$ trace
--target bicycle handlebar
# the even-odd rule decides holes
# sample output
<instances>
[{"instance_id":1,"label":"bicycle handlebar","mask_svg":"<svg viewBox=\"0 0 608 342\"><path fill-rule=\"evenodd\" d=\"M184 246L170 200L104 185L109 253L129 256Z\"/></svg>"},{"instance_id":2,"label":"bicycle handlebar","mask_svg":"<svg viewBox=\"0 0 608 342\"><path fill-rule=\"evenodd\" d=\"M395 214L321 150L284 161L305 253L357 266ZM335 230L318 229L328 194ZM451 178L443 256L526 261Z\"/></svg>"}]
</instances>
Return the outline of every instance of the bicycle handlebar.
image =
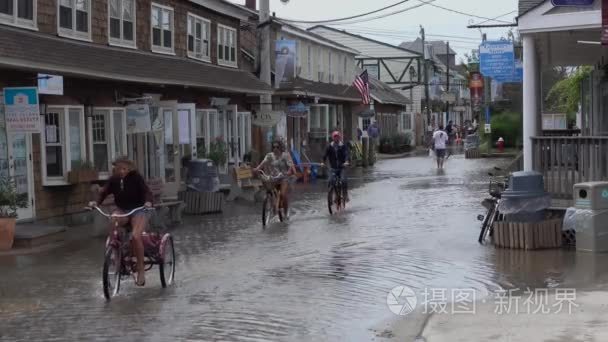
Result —
<instances>
[{"instance_id":1,"label":"bicycle handlebar","mask_svg":"<svg viewBox=\"0 0 608 342\"><path fill-rule=\"evenodd\" d=\"M109 214L105 212L97 206L93 207L85 207L85 210L91 210L95 209L102 215L108 218L121 218L128 217L132 215L136 212L141 210L146 211L156 210L154 209L156 208L148 208L144 206L136 208L125 214L114 214L116 213Z\"/></svg>"}]
</instances>

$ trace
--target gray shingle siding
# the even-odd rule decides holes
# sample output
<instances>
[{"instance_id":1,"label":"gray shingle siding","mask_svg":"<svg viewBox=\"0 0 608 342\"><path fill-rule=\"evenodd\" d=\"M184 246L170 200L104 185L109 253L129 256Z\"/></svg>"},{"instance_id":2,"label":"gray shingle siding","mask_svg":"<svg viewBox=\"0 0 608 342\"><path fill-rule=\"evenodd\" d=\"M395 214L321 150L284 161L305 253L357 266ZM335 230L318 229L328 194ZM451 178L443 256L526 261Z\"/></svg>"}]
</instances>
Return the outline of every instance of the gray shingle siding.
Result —
<instances>
[{"instance_id":1,"label":"gray shingle siding","mask_svg":"<svg viewBox=\"0 0 608 342\"><path fill-rule=\"evenodd\" d=\"M519 16L523 15L534 8L548 0L519 0Z\"/></svg>"}]
</instances>

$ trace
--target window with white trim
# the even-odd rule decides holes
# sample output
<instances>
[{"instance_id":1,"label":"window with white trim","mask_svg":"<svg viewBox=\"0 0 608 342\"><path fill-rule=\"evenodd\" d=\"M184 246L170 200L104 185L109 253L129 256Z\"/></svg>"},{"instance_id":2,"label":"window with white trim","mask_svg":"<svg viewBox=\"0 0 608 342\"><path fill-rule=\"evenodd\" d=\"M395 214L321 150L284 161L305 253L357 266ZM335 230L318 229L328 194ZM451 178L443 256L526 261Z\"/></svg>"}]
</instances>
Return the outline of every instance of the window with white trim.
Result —
<instances>
[{"instance_id":1,"label":"window with white trim","mask_svg":"<svg viewBox=\"0 0 608 342\"><path fill-rule=\"evenodd\" d=\"M219 130L218 111L214 109L200 109L196 111L196 136L198 157L200 158L206 154L209 149L211 141L217 137Z\"/></svg>"},{"instance_id":2,"label":"window with white trim","mask_svg":"<svg viewBox=\"0 0 608 342\"><path fill-rule=\"evenodd\" d=\"M84 106L49 106L44 115L45 128L42 131L42 139L43 175L44 185L54 185L51 183L65 184L68 171L79 167L85 159L84 110Z\"/></svg>"},{"instance_id":3,"label":"window with white trim","mask_svg":"<svg viewBox=\"0 0 608 342\"><path fill-rule=\"evenodd\" d=\"M36 14L37 0L0 0L0 23L4 23L18 26L22 26L34 28L37 26L36 21Z\"/></svg>"},{"instance_id":4,"label":"window with white trim","mask_svg":"<svg viewBox=\"0 0 608 342\"><path fill-rule=\"evenodd\" d=\"M126 117L126 113L124 108L95 108L88 124L89 133L88 136L89 156L95 168L103 178L110 176L111 170L111 161L120 156L127 154Z\"/></svg>"},{"instance_id":5,"label":"window with white trim","mask_svg":"<svg viewBox=\"0 0 608 342\"><path fill-rule=\"evenodd\" d=\"M218 52L217 50L218 58L218 64L222 65L233 66L237 66L236 45L237 40L236 37L236 29L222 25L218 25Z\"/></svg>"},{"instance_id":6,"label":"window with white trim","mask_svg":"<svg viewBox=\"0 0 608 342\"><path fill-rule=\"evenodd\" d=\"M174 13L172 8L156 4L152 4L151 9L152 42L152 52L170 53L174 52L173 36L174 28Z\"/></svg>"},{"instance_id":7,"label":"window with white trim","mask_svg":"<svg viewBox=\"0 0 608 342\"><path fill-rule=\"evenodd\" d=\"M59 34L72 37L86 39L90 39L91 23L91 0L58 0L58 16Z\"/></svg>"},{"instance_id":8,"label":"window with white trim","mask_svg":"<svg viewBox=\"0 0 608 342\"><path fill-rule=\"evenodd\" d=\"M133 47L136 45L135 40L135 35L136 9L135 0L109 0L108 4L109 8L109 40L111 44L124 45Z\"/></svg>"},{"instance_id":9,"label":"window with white trim","mask_svg":"<svg viewBox=\"0 0 608 342\"><path fill-rule=\"evenodd\" d=\"M412 117L411 113L401 113L401 118L402 122L401 126L404 131L407 131L412 130Z\"/></svg>"},{"instance_id":10,"label":"window with white trim","mask_svg":"<svg viewBox=\"0 0 608 342\"><path fill-rule=\"evenodd\" d=\"M187 31L188 57L208 61L210 60L210 21L201 17L192 14L188 14L188 33Z\"/></svg>"}]
</instances>

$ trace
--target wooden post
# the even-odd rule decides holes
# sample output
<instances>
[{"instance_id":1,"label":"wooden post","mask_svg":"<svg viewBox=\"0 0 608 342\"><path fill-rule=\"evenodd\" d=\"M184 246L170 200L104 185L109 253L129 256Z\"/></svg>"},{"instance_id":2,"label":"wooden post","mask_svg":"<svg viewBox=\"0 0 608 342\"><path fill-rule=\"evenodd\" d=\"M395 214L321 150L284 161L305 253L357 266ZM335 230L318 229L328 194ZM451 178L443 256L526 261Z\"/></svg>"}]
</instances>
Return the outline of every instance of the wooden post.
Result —
<instances>
[{"instance_id":1,"label":"wooden post","mask_svg":"<svg viewBox=\"0 0 608 342\"><path fill-rule=\"evenodd\" d=\"M368 167L369 165L369 138L365 137L363 137L362 140L362 157L363 167Z\"/></svg>"}]
</instances>

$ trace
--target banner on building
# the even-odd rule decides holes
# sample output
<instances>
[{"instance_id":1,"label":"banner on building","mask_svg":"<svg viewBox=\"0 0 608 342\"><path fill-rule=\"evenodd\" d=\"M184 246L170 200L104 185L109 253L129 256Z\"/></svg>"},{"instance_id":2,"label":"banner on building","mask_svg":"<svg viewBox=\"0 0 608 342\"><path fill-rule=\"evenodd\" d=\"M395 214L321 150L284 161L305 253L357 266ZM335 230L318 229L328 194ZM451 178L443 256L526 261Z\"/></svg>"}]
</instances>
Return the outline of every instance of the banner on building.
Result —
<instances>
[{"instance_id":1,"label":"banner on building","mask_svg":"<svg viewBox=\"0 0 608 342\"><path fill-rule=\"evenodd\" d=\"M40 133L40 109L38 97L38 91L36 87L18 87L16 88L4 88L5 114L6 128L8 132L17 133Z\"/></svg>"},{"instance_id":2,"label":"banner on building","mask_svg":"<svg viewBox=\"0 0 608 342\"><path fill-rule=\"evenodd\" d=\"M151 123L150 110L148 104L132 104L126 107L127 123L127 133L130 134L142 133L146 133L151 131Z\"/></svg>"},{"instance_id":3,"label":"banner on building","mask_svg":"<svg viewBox=\"0 0 608 342\"><path fill-rule=\"evenodd\" d=\"M280 88L283 84L292 82L295 77L296 65L296 41L290 40L277 40L275 46L275 87Z\"/></svg>"},{"instance_id":4,"label":"banner on building","mask_svg":"<svg viewBox=\"0 0 608 342\"><path fill-rule=\"evenodd\" d=\"M601 44L605 46L608 45L608 0L602 0L602 11L601 9L602 17L602 25Z\"/></svg>"},{"instance_id":5,"label":"banner on building","mask_svg":"<svg viewBox=\"0 0 608 342\"><path fill-rule=\"evenodd\" d=\"M474 111L479 111L483 100L483 95L484 85L483 76L478 72L471 72L469 85L471 96L471 100L473 107Z\"/></svg>"},{"instance_id":6,"label":"banner on building","mask_svg":"<svg viewBox=\"0 0 608 342\"><path fill-rule=\"evenodd\" d=\"M480 70L483 76L495 78L496 77L510 77L514 74L515 62L514 48L512 42L506 41L486 41L480 45Z\"/></svg>"}]
</instances>

